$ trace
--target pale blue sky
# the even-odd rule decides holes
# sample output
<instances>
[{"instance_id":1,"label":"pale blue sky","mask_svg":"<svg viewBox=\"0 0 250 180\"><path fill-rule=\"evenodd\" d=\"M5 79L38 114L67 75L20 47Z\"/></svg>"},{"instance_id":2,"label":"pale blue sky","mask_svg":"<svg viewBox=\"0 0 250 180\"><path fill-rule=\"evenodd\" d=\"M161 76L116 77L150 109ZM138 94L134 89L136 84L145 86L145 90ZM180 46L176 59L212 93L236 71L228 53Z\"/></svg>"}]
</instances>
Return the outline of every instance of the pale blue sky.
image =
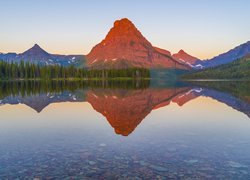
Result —
<instances>
[{"instance_id":1,"label":"pale blue sky","mask_svg":"<svg viewBox=\"0 0 250 180\"><path fill-rule=\"evenodd\" d=\"M114 20L125 17L129 18L153 45L169 50L173 53L183 49L195 56L202 58L209 58L228 50L240 44L250 40L250 23L249 19L250 15L250 0L244 0L156 0L152 1L140 0L68 0L44 0L40 1L24 0L0 0L0 52L22 52L37 43L49 52L53 53L68 54L87 54L95 44L99 43L105 36L113 25Z\"/></svg>"}]
</instances>

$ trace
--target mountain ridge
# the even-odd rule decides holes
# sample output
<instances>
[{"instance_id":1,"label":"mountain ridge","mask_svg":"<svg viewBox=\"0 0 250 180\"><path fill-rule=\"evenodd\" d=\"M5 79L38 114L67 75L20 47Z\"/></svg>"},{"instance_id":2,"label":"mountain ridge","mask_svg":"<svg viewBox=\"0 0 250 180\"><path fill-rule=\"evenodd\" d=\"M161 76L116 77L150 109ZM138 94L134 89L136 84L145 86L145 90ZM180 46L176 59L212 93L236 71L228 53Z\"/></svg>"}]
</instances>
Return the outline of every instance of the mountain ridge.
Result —
<instances>
[{"instance_id":1,"label":"mountain ridge","mask_svg":"<svg viewBox=\"0 0 250 180\"><path fill-rule=\"evenodd\" d=\"M207 60L203 61L203 65L207 68L208 67L213 67L224 64L230 63L236 60L244 57L245 55L250 54L250 41L246 41L248 42L241 44L230 50L226 52Z\"/></svg>"},{"instance_id":2,"label":"mountain ridge","mask_svg":"<svg viewBox=\"0 0 250 180\"><path fill-rule=\"evenodd\" d=\"M245 55L250 54L250 40L226 52L207 60L201 60L198 58L189 54L182 49L177 53L171 54L170 51L154 46L149 42L129 19L124 18L115 21L113 26L103 40L99 44L95 45L87 55L67 55L53 54L49 53L43 49L37 44L22 53L0 53L0 60L8 62L20 63L21 61L34 63L41 65L57 65L68 66L72 65L78 67L86 67L100 69L115 69L135 67L150 68L161 69L159 68L174 69L182 69L187 70L208 68L230 63L245 56Z\"/></svg>"},{"instance_id":3,"label":"mountain ridge","mask_svg":"<svg viewBox=\"0 0 250 180\"><path fill-rule=\"evenodd\" d=\"M5 53L0 53L0 60L6 61L9 62L20 63L21 61L28 62L41 65L56 65L68 66L73 65L79 67L80 67L84 66L85 62L85 56L83 55L67 55L51 54L46 51L43 49L37 44L36 44L27 50L22 53L16 54L18 53L9 53L3 54Z\"/></svg>"}]
</instances>

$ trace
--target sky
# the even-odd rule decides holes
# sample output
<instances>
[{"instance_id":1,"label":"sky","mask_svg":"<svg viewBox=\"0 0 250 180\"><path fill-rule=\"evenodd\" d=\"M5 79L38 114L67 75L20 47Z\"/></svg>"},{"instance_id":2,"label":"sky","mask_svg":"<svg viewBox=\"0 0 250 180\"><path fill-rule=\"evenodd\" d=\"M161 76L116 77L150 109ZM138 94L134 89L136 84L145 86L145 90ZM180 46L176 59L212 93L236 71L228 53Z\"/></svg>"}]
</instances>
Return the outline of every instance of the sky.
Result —
<instances>
[{"instance_id":1,"label":"sky","mask_svg":"<svg viewBox=\"0 0 250 180\"><path fill-rule=\"evenodd\" d=\"M20 53L30 48L37 43L44 49L50 53L61 54L88 54L92 48L104 38L113 25L114 21L125 17L131 20L142 33L153 45L170 51L175 53L182 49L194 56L203 59L207 59L227 51L237 46L250 40L250 13L249 9L250 5L250 0L154 0L152 1L142 0L44 0L40 1L28 0L0 0L0 52L4 53L11 52L15 52Z\"/></svg>"}]
</instances>

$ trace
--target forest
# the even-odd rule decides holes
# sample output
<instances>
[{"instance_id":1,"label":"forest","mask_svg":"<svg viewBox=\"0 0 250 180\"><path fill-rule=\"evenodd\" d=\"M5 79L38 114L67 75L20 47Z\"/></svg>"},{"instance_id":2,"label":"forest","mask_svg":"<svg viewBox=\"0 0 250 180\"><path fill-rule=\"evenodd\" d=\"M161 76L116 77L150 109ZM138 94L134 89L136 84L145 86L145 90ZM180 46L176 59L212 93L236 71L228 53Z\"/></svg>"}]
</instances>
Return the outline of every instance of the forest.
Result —
<instances>
[{"instance_id":1,"label":"forest","mask_svg":"<svg viewBox=\"0 0 250 180\"><path fill-rule=\"evenodd\" d=\"M22 61L19 63L11 63L0 61L0 80L12 80L29 79L36 80L41 79L45 80L62 79L87 79L85 80L92 79L117 79L121 78L134 79L142 79L150 77L150 70L142 68L118 69L105 69L101 70L93 69L89 69L77 68L73 66L65 67L58 65L51 65L43 66L35 64L29 63L25 63Z\"/></svg>"},{"instance_id":2,"label":"forest","mask_svg":"<svg viewBox=\"0 0 250 180\"><path fill-rule=\"evenodd\" d=\"M198 71L189 73L182 76L183 79L226 79L245 80L250 80L250 57L248 56L247 56L230 63L226 64L215 67L210 68L203 70Z\"/></svg>"}]
</instances>

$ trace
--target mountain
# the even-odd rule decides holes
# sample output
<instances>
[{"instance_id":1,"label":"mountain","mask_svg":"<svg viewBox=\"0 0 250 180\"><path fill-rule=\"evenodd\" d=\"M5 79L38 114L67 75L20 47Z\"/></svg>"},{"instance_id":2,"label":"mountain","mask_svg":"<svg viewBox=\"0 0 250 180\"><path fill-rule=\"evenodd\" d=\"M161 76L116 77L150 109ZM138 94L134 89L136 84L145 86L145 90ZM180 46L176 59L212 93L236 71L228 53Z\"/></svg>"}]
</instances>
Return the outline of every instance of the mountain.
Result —
<instances>
[{"instance_id":1,"label":"mountain","mask_svg":"<svg viewBox=\"0 0 250 180\"><path fill-rule=\"evenodd\" d=\"M201 71L196 72L189 74L184 75L183 77L189 79L250 79L250 54L249 54L244 57L240 59L234 61L230 63L221 65L214 67L205 69Z\"/></svg>"},{"instance_id":2,"label":"mountain","mask_svg":"<svg viewBox=\"0 0 250 180\"><path fill-rule=\"evenodd\" d=\"M202 64L206 67L214 67L220 65L229 63L234 61L235 60L239 59L247 55L248 54L250 54L250 41L249 41L245 43L240 45L233 49L227 52L213 58L209 60L204 61L204 64Z\"/></svg>"},{"instance_id":3,"label":"mountain","mask_svg":"<svg viewBox=\"0 0 250 180\"><path fill-rule=\"evenodd\" d=\"M56 64L64 66L74 65L75 66L84 66L85 62L85 57L82 55L63 55L51 54L42 49L39 45L35 44L33 47L26 51L22 53L18 54L14 53L0 54L0 60L2 60L10 62L15 62L19 63L20 61L29 62L42 65L54 65Z\"/></svg>"},{"instance_id":4,"label":"mountain","mask_svg":"<svg viewBox=\"0 0 250 180\"><path fill-rule=\"evenodd\" d=\"M21 54L21 55L24 59L31 60L35 58L36 58L40 60L45 60L49 58L50 58L50 54L48 53L44 50L37 44L36 43L33 47Z\"/></svg>"},{"instance_id":5,"label":"mountain","mask_svg":"<svg viewBox=\"0 0 250 180\"><path fill-rule=\"evenodd\" d=\"M89 67L100 69L105 68L114 68L118 69L132 67L158 68L168 68L187 69L191 69L186 64L173 58L168 51L153 47L152 45L141 33L130 20L125 18L120 20L115 21L113 28L109 32L105 38L102 42L96 45L87 56L87 63Z\"/></svg>"},{"instance_id":6,"label":"mountain","mask_svg":"<svg viewBox=\"0 0 250 180\"><path fill-rule=\"evenodd\" d=\"M171 55L175 58L189 65L190 67L198 69L202 69L203 67L202 65L202 61L199 59L193 56L192 56L184 51L185 50L180 50L178 53Z\"/></svg>"}]
</instances>

